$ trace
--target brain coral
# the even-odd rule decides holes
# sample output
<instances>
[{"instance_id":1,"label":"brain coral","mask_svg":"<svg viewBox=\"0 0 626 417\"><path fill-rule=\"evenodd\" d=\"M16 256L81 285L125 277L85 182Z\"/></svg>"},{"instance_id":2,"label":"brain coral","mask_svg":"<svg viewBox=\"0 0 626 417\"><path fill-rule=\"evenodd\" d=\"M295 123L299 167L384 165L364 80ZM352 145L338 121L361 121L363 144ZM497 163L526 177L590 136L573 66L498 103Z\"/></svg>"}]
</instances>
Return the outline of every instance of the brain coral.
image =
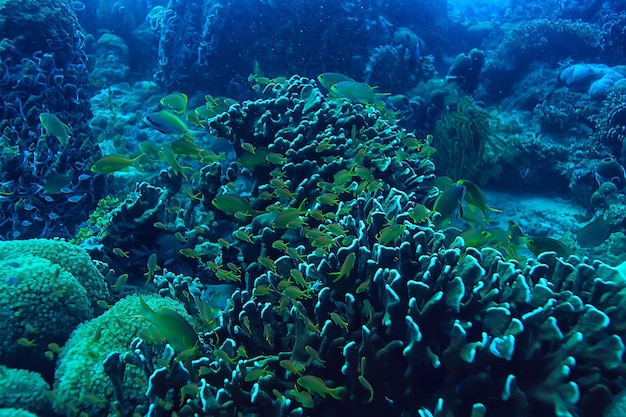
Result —
<instances>
[{"instance_id":1,"label":"brain coral","mask_svg":"<svg viewBox=\"0 0 626 417\"><path fill-rule=\"evenodd\" d=\"M0 417L37 417L37 415L25 410L20 409L8 408L4 408L0 409Z\"/></svg>"},{"instance_id":2,"label":"brain coral","mask_svg":"<svg viewBox=\"0 0 626 417\"><path fill-rule=\"evenodd\" d=\"M141 313L139 297L135 295L121 300L105 313L100 316L80 325L74 332L60 354L58 367L56 371L54 387L57 397L55 406L59 412L65 411L70 415L78 410L89 415L98 415L106 406L112 397L112 382L104 372L103 362L112 351L127 352L130 344L141 332L153 328L149 322L136 316ZM123 389L125 400L130 401L143 397L146 383L144 371L137 367L129 367L124 374ZM173 309L189 319L182 305L173 299L149 296L143 299L153 310L158 311L163 308ZM141 378L144 382L139 384Z\"/></svg>"},{"instance_id":3,"label":"brain coral","mask_svg":"<svg viewBox=\"0 0 626 417\"><path fill-rule=\"evenodd\" d=\"M28 355L30 367L38 365L30 359L41 359L48 343L63 343L78 324L93 317L97 299L106 299L108 292L104 279L83 250L66 242L37 239L22 241L0 242L0 310L3 317L4 329L0 337L0 351L2 362L8 364L17 359Z\"/></svg>"},{"instance_id":4,"label":"brain coral","mask_svg":"<svg viewBox=\"0 0 626 417\"><path fill-rule=\"evenodd\" d=\"M21 407L36 412L44 410L47 401L45 395L46 391L50 388L41 375L37 373L21 369L14 369L5 367L0 365L0 407ZM16 414L8 414L13 416Z\"/></svg>"}]
</instances>

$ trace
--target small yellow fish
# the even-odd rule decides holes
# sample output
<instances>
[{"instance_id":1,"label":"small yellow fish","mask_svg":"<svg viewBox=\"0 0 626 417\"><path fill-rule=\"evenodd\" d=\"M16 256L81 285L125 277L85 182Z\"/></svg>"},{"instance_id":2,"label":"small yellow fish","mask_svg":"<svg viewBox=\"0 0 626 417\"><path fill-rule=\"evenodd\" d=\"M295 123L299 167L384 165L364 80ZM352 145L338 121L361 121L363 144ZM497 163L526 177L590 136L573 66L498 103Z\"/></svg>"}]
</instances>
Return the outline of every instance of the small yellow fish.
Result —
<instances>
[{"instance_id":1,"label":"small yellow fish","mask_svg":"<svg viewBox=\"0 0 626 417\"><path fill-rule=\"evenodd\" d=\"M133 158L129 158L123 155L117 154L113 154L111 155L107 155L97 160L91 168L91 171L100 174L112 174L118 171L128 171L128 167L135 166L135 163L145 156L145 154L141 154Z\"/></svg>"},{"instance_id":2,"label":"small yellow fish","mask_svg":"<svg viewBox=\"0 0 626 417\"><path fill-rule=\"evenodd\" d=\"M274 332L271 328L270 324L269 323L265 323L263 331L263 335L265 340L271 348L272 346L273 348L273 342Z\"/></svg>"},{"instance_id":3,"label":"small yellow fish","mask_svg":"<svg viewBox=\"0 0 626 417\"><path fill-rule=\"evenodd\" d=\"M532 237L523 238L524 241L529 250L536 256L544 252L552 251L556 252L557 256L565 258L569 257L571 254L571 249L564 244L560 241L553 238L536 236Z\"/></svg>"},{"instance_id":4,"label":"small yellow fish","mask_svg":"<svg viewBox=\"0 0 626 417\"><path fill-rule=\"evenodd\" d=\"M197 334L193 327L189 324L185 318L175 311L168 308L163 308L157 312L151 309L144 299L140 295L141 313L135 317L140 317L152 323L157 329L166 339L169 344L173 347L176 352L180 353L192 348L197 348L199 343ZM199 349L196 351L199 353Z\"/></svg>"},{"instance_id":5,"label":"small yellow fish","mask_svg":"<svg viewBox=\"0 0 626 417\"><path fill-rule=\"evenodd\" d=\"M248 243L253 244L253 243L252 239L253 235L242 230L237 230L237 231L233 233L233 236L240 240L241 240Z\"/></svg>"},{"instance_id":6,"label":"small yellow fish","mask_svg":"<svg viewBox=\"0 0 626 417\"><path fill-rule=\"evenodd\" d=\"M319 352L309 345L305 345L305 351L311 358L319 363L323 366L325 366L325 360L321 358Z\"/></svg>"},{"instance_id":7,"label":"small yellow fish","mask_svg":"<svg viewBox=\"0 0 626 417\"><path fill-rule=\"evenodd\" d=\"M121 274L117 279L115 283L116 284L111 285L111 288L116 291L119 291L122 286L127 282L129 275L125 273L126 274Z\"/></svg>"},{"instance_id":8,"label":"small yellow fish","mask_svg":"<svg viewBox=\"0 0 626 417\"><path fill-rule=\"evenodd\" d=\"M305 369L305 364L301 362L293 360L286 359L282 359L284 360L279 361L279 364L282 368L299 376L302 376L302 373Z\"/></svg>"},{"instance_id":9,"label":"small yellow fish","mask_svg":"<svg viewBox=\"0 0 626 417\"><path fill-rule=\"evenodd\" d=\"M29 348L37 346L35 339L29 339L25 337L21 337L23 338L19 338L16 343L20 346L27 347Z\"/></svg>"},{"instance_id":10,"label":"small yellow fish","mask_svg":"<svg viewBox=\"0 0 626 417\"><path fill-rule=\"evenodd\" d=\"M252 153L250 154L255 154L256 152L256 146L251 143L247 142L243 142L241 145L242 148L248 152Z\"/></svg>"},{"instance_id":11,"label":"small yellow fish","mask_svg":"<svg viewBox=\"0 0 626 417\"><path fill-rule=\"evenodd\" d=\"M162 147L161 148L159 154L163 159L172 169L175 174L181 174L188 182L188 179L183 170L193 170L193 168L189 166L183 166L179 163L173 150L171 146L167 145Z\"/></svg>"},{"instance_id":12,"label":"small yellow fish","mask_svg":"<svg viewBox=\"0 0 626 417\"><path fill-rule=\"evenodd\" d=\"M356 259L356 255L354 252L350 252L346 257L344 261L341 265L339 271L335 272L331 272L330 275L337 275L333 280L334 283L345 277L349 276L353 269L355 265Z\"/></svg>"},{"instance_id":13,"label":"small yellow fish","mask_svg":"<svg viewBox=\"0 0 626 417\"><path fill-rule=\"evenodd\" d=\"M344 317L335 312L331 312L330 314L331 318L332 321L337 325L345 330L347 330L348 326L348 323Z\"/></svg>"},{"instance_id":14,"label":"small yellow fish","mask_svg":"<svg viewBox=\"0 0 626 417\"><path fill-rule=\"evenodd\" d=\"M281 292L285 297L287 297L292 300L298 299L301 298L310 298L312 297L308 294L308 290L303 290L296 286L291 285L287 287Z\"/></svg>"},{"instance_id":15,"label":"small yellow fish","mask_svg":"<svg viewBox=\"0 0 626 417\"><path fill-rule=\"evenodd\" d=\"M393 241L394 245L398 241L406 229L406 226L402 224L395 224L395 223L387 226L380 230L376 237L378 243L384 246Z\"/></svg>"},{"instance_id":16,"label":"small yellow fish","mask_svg":"<svg viewBox=\"0 0 626 417\"><path fill-rule=\"evenodd\" d=\"M346 390L346 387L341 387L331 388L326 385L323 379L313 375L305 375L297 379L297 383L304 388L311 394L318 394L324 398L328 395L338 400L342 399L341 398L341 394Z\"/></svg>"},{"instance_id":17,"label":"small yellow fish","mask_svg":"<svg viewBox=\"0 0 626 417\"><path fill-rule=\"evenodd\" d=\"M196 252L195 252L193 248L184 248L179 250L179 253L186 257L193 259L197 259L200 260L201 258L201 256Z\"/></svg>"},{"instance_id":18,"label":"small yellow fish","mask_svg":"<svg viewBox=\"0 0 626 417\"><path fill-rule=\"evenodd\" d=\"M235 282L239 282L241 281L241 277L237 273L219 268L218 269L215 273L216 277L220 280L225 280Z\"/></svg>"},{"instance_id":19,"label":"small yellow fish","mask_svg":"<svg viewBox=\"0 0 626 417\"><path fill-rule=\"evenodd\" d=\"M268 284L263 284L259 285L256 285L254 289L253 290L253 296L259 297L267 295L274 291L274 289Z\"/></svg>"},{"instance_id":20,"label":"small yellow fish","mask_svg":"<svg viewBox=\"0 0 626 417\"><path fill-rule=\"evenodd\" d=\"M129 258L129 252L127 251L122 250L124 249L118 248L117 247L112 249L112 252L116 255L120 257L127 258Z\"/></svg>"},{"instance_id":21,"label":"small yellow fish","mask_svg":"<svg viewBox=\"0 0 626 417\"><path fill-rule=\"evenodd\" d=\"M290 275L298 285L299 285L303 288L308 288L308 282L305 280L304 275L301 271L293 267L290 271Z\"/></svg>"},{"instance_id":22,"label":"small yellow fish","mask_svg":"<svg viewBox=\"0 0 626 417\"><path fill-rule=\"evenodd\" d=\"M271 258L264 256L259 256L257 260L258 260L258 263L267 269L275 273L277 272L277 267L273 260Z\"/></svg>"},{"instance_id":23,"label":"small yellow fish","mask_svg":"<svg viewBox=\"0 0 626 417\"><path fill-rule=\"evenodd\" d=\"M160 110L162 111L155 112L145 116L143 120L145 124L157 130L162 133L167 134L179 135L186 134L191 134L183 120L174 114L166 110Z\"/></svg>"},{"instance_id":24,"label":"small yellow fish","mask_svg":"<svg viewBox=\"0 0 626 417\"><path fill-rule=\"evenodd\" d=\"M175 92L164 97L160 100L160 104L169 110L175 113L182 114L187 110L188 102L188 97L186 94L179 92Z\"/></svg>"},{"instance_id":25,"label":"small yellow fish","mask_svg":"<svg viewBox=\"0 0 626 417\"><path fill-rule=\"evenodd\" d=\"M199 392L199 387L197 383L189 383L181 387L180 391L181 395L181 398L179 406L181 407L185 404L185 400L188 396L191 400L191 398L195 398L198 396Z\"/></svg>"},{"instance_id":26,"label":"small yellow fish","mask_svg":"<svg viewBox=\"0 0 626 417\"><path fill-rule=\"evenodd\" d=\"M155 254L151 254L148 259L147 262L147 272L143 274L147 277L147 279L146 283L147 283L151 282L154 277L154 275L155 271L160 270L161 270L161 268L157 263L157 255Z\"/></svg>"},{"instance_id":27,"label":"small yellow fish","mask_svg":"<svg viewBox=\"0 0 626 417\"><path fill-rule=\"evenodd\" d=\"M463 215L462 207L461 205L464 200L466 192L466 187L463 185L456 185L442 191L435 201L433 210L441 215L434 221L438 227L444 226L460 212L461 218Z\"/></svg>"},{"instance_id":28,"label":"small yellow fish","mask_svg":"<svg viewBox=\"0 0 626 417\"><path fill-rule=\"evenodd\" d=\"M346 81L350 81L355 82L352 78L346 75L340 73L332 72L321 73L317 78L318 81L325 89L330 90L332 86L339 82Z\"/></svg>"},{"instance_id":29,"label":"small yellow fish","mask_svg":"<svg viewBox=\"0 0 626 417\"><path fill-rule=\"evenodd\" d=\"M337 195L332 193L324 193L317 197L316 200L317 201L321 204L330 206L334 206L338 204L339 200Z\"/></svg>"},{"instance_id":30,"label":"small yellow fish","mask_svg":"<svg viewBox=\"0 0 626 417\"><path fill-rule=\"evenodd\" d=\"M39 115L39 119L47 134L55 136L64 147L67 144L72 133L69 127L64 123L55 115L51 113L45 112Z\"/></svg>"},{"instance_id":31,"label":"small yellow fish","mask_svg":"<svg viewBox=\"0 0 626 417\"><path fill-rule=\"evenodd\" d=\"M240 213L250 215L254 212L248 199L235 194L222 194L215 197L211 202L214 207L226 214L234 217L236 213Z\"/></svg>"},{"instance_id":32,"label":"small yellow fish","mask_svg":"<svg viewBox=\"0 0 626 417\"><path fill-rule=\"evenodd\" d=\"M244 379L247 382L252 382L257 381L263 376L271 373L268 368L267 366L260 368L262 367L258 367L254 366L256 367L248 368L247 371L246 375Z\"/></svg>"},{"instance_id":33,"label":"small yellow fish","mask_svg":"<svg viewBox=\"0 0 626 417\"><path fill-rule=\"evenodd\" d=\"M286 163L287 162L287 158L283 155L279 153L269 152L266 156L266 161L272 164L277 165L282 165Z\"/></svg>"}]
</instances>

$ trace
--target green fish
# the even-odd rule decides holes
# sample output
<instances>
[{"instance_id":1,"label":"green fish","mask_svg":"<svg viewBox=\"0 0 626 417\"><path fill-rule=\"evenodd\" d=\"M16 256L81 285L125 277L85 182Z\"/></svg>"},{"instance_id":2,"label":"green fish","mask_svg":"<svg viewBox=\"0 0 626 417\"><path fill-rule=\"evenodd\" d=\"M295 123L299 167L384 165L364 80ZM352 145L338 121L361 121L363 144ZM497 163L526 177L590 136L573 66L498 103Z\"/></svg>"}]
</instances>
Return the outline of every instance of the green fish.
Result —
<instances>
[{"instance_id":1,"label":"green fish","mask_svg":"<svg viewBox=\"0 0 626 417\"><path fill-rule=\"evenodd\" d=\"M602 215L577 231L577 241L581 247L594 247L603 243L611 234L611 223Z\"/></svg>"},{"instance_id":2,"label":"green fish","mask_svg":"<svg viewBox=\"0 0 626 417\"><path fill-rule=\"evenodd\" d=\"M50 194L52 195L57 194L61 194L65 192L70 191L69 188L71 185L71 177L67 174L63 174L57 173L45 178L43 188L46 194Z\"/></svg>"},{"instance_id":3,"label":"green fish","mask_svg":"<svg viewBox=\"0 0 626 417\"><path fill-rule=\"evenodd\" d=\"M250 203L248 199L235 194L222 194L215 197L212 201L213 206L219 210L230 216L234 216L236 213L249 214L256 214L258 211L253 210Z\"/></svg>"},{"instance_id":4,"label":"green fish","mask_svg":"<svg viewBox=\"0 0 626 417\"><path fill-rule=\"evenodd\" d=\"M172 148L170 145L166 145L160 148L160 155L163 159L172 169L174 173L182 175L188 182L188 179L183 170L193 170L192 166L184 166L180 165Z\"/></svg>"},{"instance_id":5,"label":"green fish","mask_svg":"<svg viewBox=\"0 0 626 417\"><path fill-rule=\"evenodd\" d=\"M186 94L179 92L175 92L164 97L160 100L160 104L168 110L178 114L183 114L187 110L188 102L188 97Z\"/></svg>"},{"instance_id":6,"label":"green fish","mask_svg":"<svg viewBox=\"0 0 626 417\"><path fill-rule=\"evenodd\" d=\"M488 211L501 212L503 211L496 209L492 208L487 205L487 199L483 191L473 182L469 180L461 180L457 181L456 185L462 185L466 187L466 191L465 200L470 208L474 211L477 209L481 212L485 219L488 219Z\"/></svg>"},{"instance_id":7,"label":"green fish","mask_svg":"<svg viewBox=\"0 0 626 417\"><path fill-rule=\"evenodd\" d=\"M382 104L381 98L389 94L387 93L376 93L374 90L375 88L364 83L353 81L341 81L331 86L330 91L334 96L346 98L363 104Z\"/></svg>"},{"instance_id":8,"label":"green fish","mask_svg":"<svg viewBox=\"0 0 626 417\"><path fill-rule=\"evenodd\" d=\"M91 168L91 171L100 174L111 174L118 171L128 171L129 166L134 166L135 163L145 156L145 154L141 154L133 158L129 158L123 155L117 154L113 154L111 155L107 155L97 160Z\"/></svg>"},{"instance_id":9,"label":"green fish","mask_svg":"<svg viewBox=\"0 0 626 417\"><path fill-rule=\"evenodd\" d=\"M433 210L439 213L440 215L434 222L439 226L446 224L460 211L461 218L463 216L462 205L461 205L464 199L466 191L466 187L462 185L457 185L449 188L439 194L434 204Z\"/></svg>"},{"instance_id":10,"label":"green fish","mask_svg":"<svg viewBox=\"0 0 626 417\"><path fill-rule=\"evenodd\" d=\"M176 115L166 110L160 110L162 111L154 112L144 117L144 123L162 133L176 135L191 134L183 120Z\"/></svg>"},{"instance_id":11,"label":"green fish","mask_svg":"<svg viewBox=\"0 0 626 417\"><path fill-rule=\"evenodd\" d=\"M542 253L551 251L556 252L557 256L561 257L566 258L571 254L571 250L564 244L560 241L553 238L536 236L532 237L524 238L526 245L531 252L536 256L540 255Z\"/></svg>"},{"instance_id":12,"label":"green fish","mask_svg":"<svg viewBox=\"0 0 626 417\"><path fill-rule=\"evenodd\" d=\"M346 391L346 387L342 386L334 388L331 388L326 385L323 379L313 375L305 375L298 378L297 383L304 388L311 394L318 394L324 398L328 395L338 400L341 400L341 396L344 391Z\"/></svg>"},{"instance_id":13,"label":"green fish","mask_svg":"<svg viewBox=\"0 0 626 417\"><path fill-rule=\"evenodd\" d=\"M352 78L346 75L340 73L332 72L321 73L317 78L318 82L326 89L330 90L332 86L340 82L345 81L356 82Z\"/></svg>"},{"instance_id":14,"label":"green fish","mask_svg":"<svg viewBox=\"0 0 626 417\"><path fill-rule=\"evenodd\" d=\"M64 147L67 143L72 133L69 127L64 123L55 115L51 113L45 112L39 115L40 121L46 132L46 134L50 134L56 137Z\"/></svg>"},{"instance_id":15,"label":"green fish","mask_svg":"<svg viewBox=\"0 0 626 417\"><path fill-rule=\"evenodd\" d=\"M136 317L142 318L153 324L161 335L167 340L177 353L181 353L190 349L199 352L198 348L199 344L198 335L192 326L188 323L186 319L177 312L168 308L163 308L157 312L151 309L144 299L140 295L141 311Z\"/></svg>"}]
</instances>

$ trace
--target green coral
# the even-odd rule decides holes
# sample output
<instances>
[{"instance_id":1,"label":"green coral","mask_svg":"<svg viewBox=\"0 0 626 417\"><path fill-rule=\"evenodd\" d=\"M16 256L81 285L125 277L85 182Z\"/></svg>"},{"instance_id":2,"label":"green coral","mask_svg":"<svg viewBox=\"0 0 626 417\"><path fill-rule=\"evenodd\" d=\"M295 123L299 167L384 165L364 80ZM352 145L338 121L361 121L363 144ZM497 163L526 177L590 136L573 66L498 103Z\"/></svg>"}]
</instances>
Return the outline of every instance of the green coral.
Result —
<instances>
[{"instance_id":1,"label":"green coral","mask_svg":"<svg viewBox=\"0 0 626 417\"><path fill-rule=\"evenodd\" d=\"M4 315L3 322L4 328L0 338L0 354L3 363L9 364L23 355L36 359L42 359L48 343L63 343L78 324L93 317L97 299L107 299L108 292L104 278L92 263L85 251L66 242L41 239L0 242L0 308ZM37 366L32 362L27 363L32 366Z\"/></svg>"},{"instance_id":2,"label":"green coral","mask_svg":"<svg viewBox=\"0 0 626 417\"><path fill-rule=\"evenodd\" d=\"M13 408L23 408L33 412L39 412L44 410L47 403L46 393L50 388L48 384L39 373L21 369L13 369L0 365L0 407Z\"/></svg>"},{"instance_id":3,"label":"green coral","mask_svg":"<svg viewBox=\"0 0 626 417\"><path fill-rule=\"evenodd\" d=\"M98 415L102 412L101 408L112 399L112 384L108 376L104 373L103 362L111 352L127 352L131 343L141 332L152 329L152 325L147 321L137 316L141 311L139 296L135 295L121 300L100 316L78 326L64 347L59 357L59 363L55 375L54 389L57 395L55 406L58 412L66 411L70 413L76 410L84 411L89 415ZM125 401L132 401L144 397L144 387L138 384L139 378L147 384L144 371L135 365L126 368L123 381ZM188 320L191 320L181 304L169 298L162 298L158 296L148 296L143 299L155 312L165 308L173 309Z\"/></svg>"}]
</instances>

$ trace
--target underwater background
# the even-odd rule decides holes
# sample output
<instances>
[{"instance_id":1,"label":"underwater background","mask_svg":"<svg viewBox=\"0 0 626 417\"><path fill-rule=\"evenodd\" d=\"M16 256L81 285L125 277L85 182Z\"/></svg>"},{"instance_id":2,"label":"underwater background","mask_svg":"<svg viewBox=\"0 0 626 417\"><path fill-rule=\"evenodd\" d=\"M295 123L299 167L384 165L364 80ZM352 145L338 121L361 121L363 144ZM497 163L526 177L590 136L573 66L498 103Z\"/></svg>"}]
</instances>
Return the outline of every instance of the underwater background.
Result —
<instances>
[{"instance_id":1,"label":"underwater background","mask_svg":"<svg viewBox=\"0 0 626 417\"><path fill-rule=\"evenodd\" d=\"M626 415L626 195L626 2L614 0L447 1L443 0L0 0L0 416L181 416L230 416L569 417Z\"/></svg>"}]
</instances>

